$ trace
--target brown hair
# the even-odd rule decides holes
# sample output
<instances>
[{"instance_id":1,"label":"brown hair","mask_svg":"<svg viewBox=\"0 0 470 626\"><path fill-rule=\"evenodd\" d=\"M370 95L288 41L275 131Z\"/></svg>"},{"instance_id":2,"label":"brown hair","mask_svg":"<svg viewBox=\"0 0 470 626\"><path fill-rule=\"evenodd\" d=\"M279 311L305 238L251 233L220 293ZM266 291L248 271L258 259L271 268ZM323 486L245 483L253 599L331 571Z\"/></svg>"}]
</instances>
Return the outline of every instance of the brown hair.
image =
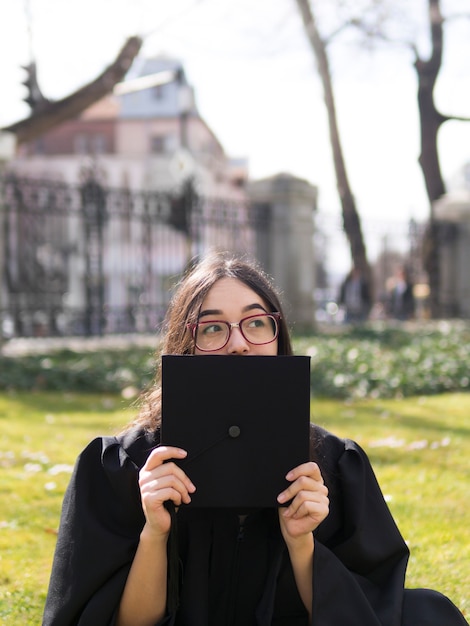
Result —
<instances>
[{"instance_id":1,"label":"brown hair","mask_svg":"<svg viewBox=\"0 0 470 626\"><path fill-rule=\"evenodd\" d=\"M278 355L292 355L293 351L289 331L282 309L278 293L270 277L264 272L256 261L225 253L212 253L201 260L192 264L177 285L166 314L164 325L164 335L159 354L194 354L194 341L186 325L197 321L202 302L214 284L222 278L234 278L245 284L264 300L269 311L282 313L279 323ZM141 398L139 416L130 426L138 424L148 430L158 429L161 418L161 397L160 368L158 367L151 387Z\"/></svg>"}]
</instances>

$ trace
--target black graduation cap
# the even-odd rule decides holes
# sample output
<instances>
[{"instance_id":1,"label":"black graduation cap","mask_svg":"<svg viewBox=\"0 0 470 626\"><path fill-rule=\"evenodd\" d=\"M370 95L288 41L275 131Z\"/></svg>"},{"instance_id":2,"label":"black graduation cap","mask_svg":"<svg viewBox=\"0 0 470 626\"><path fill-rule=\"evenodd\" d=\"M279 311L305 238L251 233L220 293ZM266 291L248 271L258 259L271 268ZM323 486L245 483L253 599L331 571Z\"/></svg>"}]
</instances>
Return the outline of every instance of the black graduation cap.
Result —
<instances>
[{"instance_id":1,"label":"black graduation cap","mask_svg":"<svg viewBox=\"0 0 470 626\"><path fill-rule=\"evenodd\" d=\"M244 357L228 355L163 355L162 360L162 418L161 443L184 448L189 453L185 459L176 461L184 470L196 486L190 507L228 507L239 508L278 507L277 496L290 483L284 478L288 471L309 460L310 386L310 356L254 356Z\"/></svg>"}]
</instances>

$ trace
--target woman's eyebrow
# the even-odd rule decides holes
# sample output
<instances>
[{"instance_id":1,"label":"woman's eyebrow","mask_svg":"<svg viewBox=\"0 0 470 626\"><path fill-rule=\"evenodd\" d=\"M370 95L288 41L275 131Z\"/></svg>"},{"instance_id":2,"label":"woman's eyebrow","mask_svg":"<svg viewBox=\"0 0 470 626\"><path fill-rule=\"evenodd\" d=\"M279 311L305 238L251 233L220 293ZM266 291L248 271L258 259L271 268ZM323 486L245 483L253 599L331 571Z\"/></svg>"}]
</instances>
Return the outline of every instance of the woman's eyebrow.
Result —
<instances>
[{"instance_id":1,"label":"woman's eyebrow","mask_svg":"<svg viewBox=\"0 0 470 626\"><path fill-rule=\"evenodd\" d=\"M200 312L198 317L201 318L202 316L213 315L221 315L223 314L221 310L215 309L208 309Z\"/></svg>"},{"instance_id":2,"label":"woman's eyebrow","mask_svg":"<svg viewBox=\"0 0 470 626\"><path fill-rule=\"evenodd\" d=\"M259 309L263 311L263 312L267 312L265 308L262 304L258 303L254 303L247 305L241 309L243 313ZM199 312L199 319L204 316L212 315L211 316L216 315L223 316L223 311L219 309L209 309Z\"/></svg>"},{"instance_id":3,"label":"woman's eyebrow","mask_svg":"<svg viewBox=\"0 0 470 626\"><path fill-rule=\"evenodd\" d=\"M265 308L262 304L258 303L254 303L243 307L242 311L244 312L248 312L252 310L255 310L260 309L265 312L267 312Z\"/></svg>"}]
</instances>

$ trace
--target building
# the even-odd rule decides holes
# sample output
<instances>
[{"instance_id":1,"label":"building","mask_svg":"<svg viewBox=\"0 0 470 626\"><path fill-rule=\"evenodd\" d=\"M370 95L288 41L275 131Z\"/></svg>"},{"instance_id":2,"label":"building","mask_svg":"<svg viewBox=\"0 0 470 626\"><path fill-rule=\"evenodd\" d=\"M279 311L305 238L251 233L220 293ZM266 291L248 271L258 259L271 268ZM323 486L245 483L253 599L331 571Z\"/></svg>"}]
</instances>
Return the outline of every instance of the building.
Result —
<instances>
[{"instance_id":1,"label":"building","mask_svg":"<svg viewBox=\"0 0 470 626\"><path fill-rule=\"evenodd\" d=\"M76 119L65 122L35 141L21 146L16 157L11 164L15 171L38 177L51 178L73 184L81 182L92 174L106 187L174 191L186 178L193 178L201 194L207 196L244 198L243 190L248 175L246 164L239 159L233 162L228 158L216 136L198 112L193 89L188 83L182 64L177 60L164 57L140 60L137 77L131 78L117 87L115 93L101 100L86 110Z\"/></svg>"},{"instance_id":2,"label":"building","mask_svg":"<svg viewBox=\"0 0 470 626\"><path fill-rule=\"evenodd\" d=\"M167 306L172 286L191 258L215 247L255 256L294 304L293 319L307 329L313 324L313 214L316 208L317 188L284 173L249 186L246 160L229 158L212 130L197 111L193 88L189 85L181 62L171 58L139 59L134 72L109 95L84 111L79 117L61 124L30 144L22 144L8 166L10 177L5 189L3 243L6 286L1 308L11 312L14 335L39 334L41 326L54 334L92 334L152 330L161 321Z\"/></svg>"}]
</instances>

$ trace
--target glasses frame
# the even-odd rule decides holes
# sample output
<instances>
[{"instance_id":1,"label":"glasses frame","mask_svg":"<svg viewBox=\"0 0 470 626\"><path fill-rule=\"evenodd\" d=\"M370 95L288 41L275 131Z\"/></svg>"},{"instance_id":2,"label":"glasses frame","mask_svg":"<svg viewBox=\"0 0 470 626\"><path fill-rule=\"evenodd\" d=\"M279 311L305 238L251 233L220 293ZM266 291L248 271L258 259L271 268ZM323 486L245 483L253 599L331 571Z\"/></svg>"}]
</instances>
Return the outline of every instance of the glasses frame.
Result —
<instances>
[{"instance_id":1,"label":"glasses frame","mask_svg":"<svg viewBox=\"0 0 470 626\"><path fill-rule=\"evenodd\" d=\"M215 352L224 348L229 343L233 328L238 328L243 338L251 345L266 345L272 343L278 338L280 330L279 323L282 318L281 314L278 312L265 312L243 317L237 322L227 322L226 320L214 319L205 320L202 322L187 323L186 326L191 332L195 347L202 352ZM246 337L240 325L247 320L258 317L270 317L274 319L276 331L274 337L268 341L260 343L254 343ZM206 324L215 323L224 324L228 329L228 335L224 344L216 349L205 349L198 346L196 342L196 335L197 329L200 323Z\"/></svg>"}]
</instances>

